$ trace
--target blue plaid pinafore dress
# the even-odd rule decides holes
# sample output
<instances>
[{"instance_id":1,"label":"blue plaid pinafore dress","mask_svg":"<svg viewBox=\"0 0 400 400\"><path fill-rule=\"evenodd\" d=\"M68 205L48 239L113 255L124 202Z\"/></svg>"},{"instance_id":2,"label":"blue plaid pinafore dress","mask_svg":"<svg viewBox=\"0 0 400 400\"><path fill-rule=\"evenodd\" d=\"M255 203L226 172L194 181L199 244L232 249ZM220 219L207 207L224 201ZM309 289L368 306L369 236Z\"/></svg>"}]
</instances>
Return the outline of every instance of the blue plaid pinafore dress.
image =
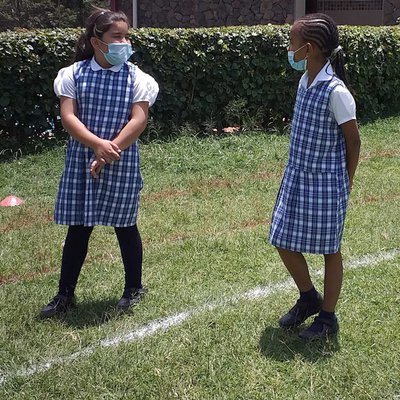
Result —
<instances>
[{"instance_id":1,"label":"blue plaid pinafore dress","mask_svg":"<svg viewBox=\"0 0 400 400\"><path fill-rule=\"evenodd\" d=\"M269 239L271 244L280 248L298 252L321 254L332 254L337 252L340 248L349 194L349 181L346 166L346 145L342 132L329 108L329 101L332 91L339 85L345 85L334 75L331 81L320 81L314 86L307 89L300 85L296 100L292 125L289 152L289 159L284 174L273 213Z\"/></svg>"},{"instance_id":2,"label":"blue plaid pinafore dress","mask_svg":"<svg viewBox=\"0 0 400 400\"><path fill-rule=\"evenodd\" d=\"M139 202L139 194L143 184L139 167L139 151L136 142L122 152L120 160L104 166L97 180L91 176L89 168L95 152L70 136L67 148L64 170L61 180L56 201L54 216L55 222L59 224L92 226L97 225L103 225L117 227L124 227L136 225ZM130 119L132 107L134 78L135 70L133 64L125 63L120 71L104 70L93 71L91 67L91 59L74 63L74 73L78 110L78 117L91 132L104 139L111 140L117 135Z\"/></svg>"}]
</instances>

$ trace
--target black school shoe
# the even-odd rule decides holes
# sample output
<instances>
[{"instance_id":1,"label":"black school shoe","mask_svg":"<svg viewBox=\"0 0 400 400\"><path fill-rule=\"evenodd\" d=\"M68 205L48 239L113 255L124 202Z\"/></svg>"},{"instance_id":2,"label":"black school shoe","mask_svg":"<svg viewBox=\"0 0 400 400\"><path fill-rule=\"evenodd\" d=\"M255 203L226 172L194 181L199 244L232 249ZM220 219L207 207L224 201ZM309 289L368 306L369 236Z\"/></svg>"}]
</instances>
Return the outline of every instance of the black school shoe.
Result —
<instances>
[{"instance_id":1,"label":"black school shoe","mask_svg":"<svg viewBox=\"0 0 400 400\"><path fill-rule=\"evenodd\" d=\"M117 309L121 311L127 311L139 303L144 296L148 291L148 289L143 287L141 288L135 288L125 289L122 297L117 304Z\"/></svg>"},{"instance_id":2,"label":"black school shoe","mask_svg":"<svg viewBox=\"0 0 400 400\"><path fill-rule=\"evenodd\" d=\"M317 316L314 320L310 327L299 333L299 337L304 340L311 341L319 339L327 339L331 335L335 335L339 330L339 325L336 316L332 319L322 318L324 317Z\"/></svg>"},{"instance_id":3,"label":"black school shoe","mask_svg":"<svg viewBox=\"0 0 400 400\"><path fill-rule=\"evenodd\" d=\"M39 316L42 318L48 318L65 313L68 309L76 307L75 297L68 297L63 295L57 294L40 312Z\"/></svg>"},{"instance_id":4,"label":"black school shoe","mask_svg":"<svg viewBox=\"0 0 400 400\"><path fill-rule=\"evenodd\" d=\"M322 308L322 297L317 291L317 297L314 301L310 302L300 301L302 300L298 299L295 305L290 309L288 313L281 317L279 321L279 327L286 329L293 329L302 324L306 319L315 314L319 313Z\"/></svg>"}]
</instances>

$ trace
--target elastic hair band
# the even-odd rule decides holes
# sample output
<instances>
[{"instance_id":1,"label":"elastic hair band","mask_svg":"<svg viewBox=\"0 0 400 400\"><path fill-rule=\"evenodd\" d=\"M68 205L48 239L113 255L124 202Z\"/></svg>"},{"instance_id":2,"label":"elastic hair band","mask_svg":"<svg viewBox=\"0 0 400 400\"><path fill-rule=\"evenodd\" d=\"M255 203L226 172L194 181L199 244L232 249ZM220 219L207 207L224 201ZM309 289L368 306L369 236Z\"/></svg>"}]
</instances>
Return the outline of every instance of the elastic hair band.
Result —
<instances>
[{"instance_id":1,"label":"elastic hair band","mask_svg":"<svg viewBox=\"0 0 400 400\"><path fill-rule=\"evenodd\" d=\"M101 11L97 16L94 21L94 23L95 25L99 17L103 15L107 12L109 11Z\"/></svg>"},{"instance_id":2,"label":"elastic hair band","mask_svg":"<svg viewBox=\"0 0 400 400\"><path fill-rule=\"evenodd\" d=\"M332 51L331 56L331 57L335 56L338 52L342 50L342 48L340 45L338 46Z\"/></svg>"},{"instance_id":3,"label":"elastic hair band","mask_svg":"<svg viewBox=\"0 0 400 400\"><path fill-rule=\"evenodd\" d=\"M97 21L99 18L100 17L106 13L110 11L101 11L97 17L95 19L93 23L93 32L94 36L98 36L96 34L96 32L101 34L102 33L101 31L97 29Z\"/></svg>"}]
</instances>

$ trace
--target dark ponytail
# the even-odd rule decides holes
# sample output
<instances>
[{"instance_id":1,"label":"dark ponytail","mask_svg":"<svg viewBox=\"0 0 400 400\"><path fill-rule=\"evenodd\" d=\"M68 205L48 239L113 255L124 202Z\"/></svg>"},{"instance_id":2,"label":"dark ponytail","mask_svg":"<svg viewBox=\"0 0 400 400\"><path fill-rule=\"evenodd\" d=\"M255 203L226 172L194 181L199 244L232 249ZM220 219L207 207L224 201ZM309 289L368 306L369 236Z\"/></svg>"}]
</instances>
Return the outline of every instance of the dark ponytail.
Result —
<instances>
[{"instance_id":1,"label":"dark ponytail","mask_svg":"<svg viewBox=\"0 0 400 400\"><path fill-rule=\"evenodd\" d=\"M129 28L129 22L127 16L122 12L115 12L104 9L96 8L94 12L88 17L86 24L86 30L78 39L75 46L75 54L73 60L73 62L81 61L87 59L92 58L94 54L94 50L91 44L90 40L93 36L101 39L104 33L108 31L114 22L122 21L126 22Z\"/></svg>"},{"instance_id":2,"label":"dark ponytail","mask_svg":"<svg viewBox=\"0 0 400 400\"><path fill-rule=\"evenodd\" d=\"M345 68L343 49L339 45L339 36L337 26L333 19L326 14L318 13L309 14L299 19L294 23L299 24L300 34L305 41L309 41L316 44L326 58L330 60L335 74L348 86L349 82Z\"/></svg>"},{"instance_id":3,"label":"dark ponytail","mask_svg":"<svg viewBox=\"0 0 400 400\"><path fill-rule=\"evenodd\" d=\"M343 50L341 46L339 46L335 49L334 49L332 53L330 58L329 58L336 75L344 82L347 87L349 84L346 71L345 69L344 54Z\"/></svg>"}]
</instances>

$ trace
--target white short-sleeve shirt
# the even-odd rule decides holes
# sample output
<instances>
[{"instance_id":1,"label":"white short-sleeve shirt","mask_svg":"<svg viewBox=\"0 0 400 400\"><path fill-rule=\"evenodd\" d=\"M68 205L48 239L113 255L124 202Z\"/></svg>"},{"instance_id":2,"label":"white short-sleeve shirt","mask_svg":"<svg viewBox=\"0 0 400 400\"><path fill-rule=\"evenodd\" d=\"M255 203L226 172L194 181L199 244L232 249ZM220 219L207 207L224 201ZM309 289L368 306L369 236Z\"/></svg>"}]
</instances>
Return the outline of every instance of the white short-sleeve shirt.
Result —
<instances>
[{"instance_id":1,"label":"white short-sleeve shirt","mask_svg":"<svg viewBox=\"0 0 400 400\"><path fill-rule=\"evenodd\" d=\"M354 98L346 87L338 84L331 93L329 104L329 109L334 116L339 126L340 125L351 120L356 120L356 104ZM304 73L299 82L299 86L303 86L307 90L314 86L321 81L328 81L332 79L334 72L329 60L317 75L311 85L307 88L308 80L308 72Z\"/></svg>"},{"instance_id":2,"label":"white short-sleeve shirt","mask_svg":"<svg viewBox=\"0 0 400 400\"><path fill-rule=\"evenodd\" d=\"M135 79L133 87L133 103L142 102L147 101L151 107L156 100L160 88L154 78L143 72L139 67L135 66ZM60 69L54 83L54 89L55 93L58 97L63 96L76 99L76 89L73 74L73 65ZM91 64L91 68L95 71L104 69L92 57ZM119 72L123 65L124 64L119 64L108 69L114 72Z\"/></svg>"}]
</instances>

